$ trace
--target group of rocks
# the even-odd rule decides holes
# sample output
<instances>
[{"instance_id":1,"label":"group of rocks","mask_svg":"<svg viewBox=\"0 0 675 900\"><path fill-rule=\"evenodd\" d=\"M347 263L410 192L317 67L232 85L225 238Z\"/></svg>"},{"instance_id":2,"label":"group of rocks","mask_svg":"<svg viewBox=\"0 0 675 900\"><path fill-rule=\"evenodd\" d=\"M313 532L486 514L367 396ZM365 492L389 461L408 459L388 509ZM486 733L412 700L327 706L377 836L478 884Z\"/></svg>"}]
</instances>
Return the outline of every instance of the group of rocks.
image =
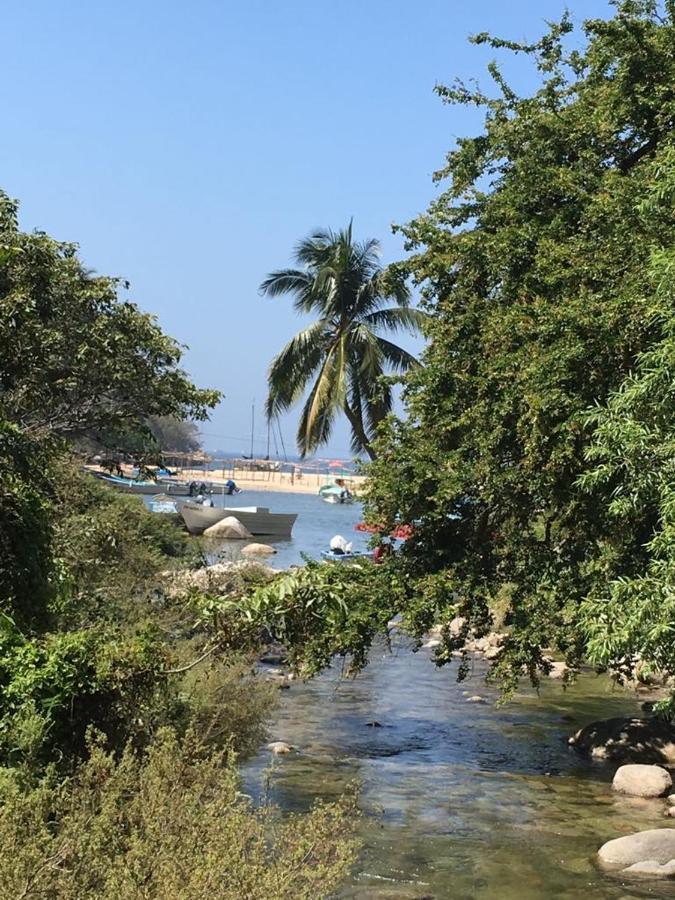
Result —
<instances>
[{"instance_id":1,"label":"group of rocks","mask_svg":"<svg viewBox=\"0 0 675 900\"><path fill-rule=\"evenodd\" d=\"M605 843L597 853L600 864L611 870L618 870L623 874L639 876L664 877L675 877L675 828L655 828L619 837ZM670 773L660 765L638 764L627 764L617 768L611 787L617 793L640 798L665 798L666 804L663 814L668 817L675 817L675 794L670 794L673 784Z\"/></svg>"}]
</instances>

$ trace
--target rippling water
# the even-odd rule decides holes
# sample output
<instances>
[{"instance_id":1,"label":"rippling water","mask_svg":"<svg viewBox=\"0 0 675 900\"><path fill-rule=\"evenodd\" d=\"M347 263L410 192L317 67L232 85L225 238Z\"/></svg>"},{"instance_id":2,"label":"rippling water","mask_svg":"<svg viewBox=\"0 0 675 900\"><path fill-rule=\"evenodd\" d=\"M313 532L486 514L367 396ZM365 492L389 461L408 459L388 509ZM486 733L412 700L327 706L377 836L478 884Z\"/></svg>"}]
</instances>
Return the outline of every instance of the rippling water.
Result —
<instances>
[{"instance_id":1,"label":"rippling water","mask_svg":"<svg viewBox=\"0 0 675 900\"><path fill-rule=\"evenodd\" d=\"M507 900L540 900L544 898L600 898L675 897L675 886L661 882L626 883L596 870L593 861L597 848L608 839L639 829L663 827L664 801L624 799L610 792L613 767L583 760L567 747L566 737L581 725L594 719L637 712L636 700L612 688L608 680L589 675L568 690L550 681L539 694L528 688L506 706L494 707L495 695L485 688L483 662L477 662L469 683L457 684L454 667L438 670L430 663L428 650L412 653L402 640L392 653L376 651L367 670L354 680L344 680L336 670L284 692L270 738L290 742L298 752L274 758L265 750L244 767L245 788L259 800L263 794L286 810L307 809L316 798L334 798L353 782L359 783L365 845L357 868L339 896L346 898L495 898ZM468 703L467 694L484 696L486 703Z\"/></svg>"}]
</instances>

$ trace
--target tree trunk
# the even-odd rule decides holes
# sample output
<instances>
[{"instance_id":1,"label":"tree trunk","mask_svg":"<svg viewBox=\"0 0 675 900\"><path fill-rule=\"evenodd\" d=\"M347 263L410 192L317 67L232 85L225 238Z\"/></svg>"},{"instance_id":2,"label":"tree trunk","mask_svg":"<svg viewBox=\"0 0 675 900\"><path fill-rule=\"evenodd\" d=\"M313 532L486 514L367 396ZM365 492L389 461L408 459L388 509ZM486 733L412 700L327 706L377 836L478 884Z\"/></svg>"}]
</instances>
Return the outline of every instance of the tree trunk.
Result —
<instances>
[{"instance_id":1,"label":"tree trunk","mask_svg":"<svg viewBox=\"0 0 675 900\"><path fill-rule=\"evenodd\" d=\"M376 460L376 455L366 434L364 425L360 416L350 407L349 403L345 402L344 409L346 415L350 423L353 433L357 437L362 448L372 460Z\"/></svg>"}]
</instances>

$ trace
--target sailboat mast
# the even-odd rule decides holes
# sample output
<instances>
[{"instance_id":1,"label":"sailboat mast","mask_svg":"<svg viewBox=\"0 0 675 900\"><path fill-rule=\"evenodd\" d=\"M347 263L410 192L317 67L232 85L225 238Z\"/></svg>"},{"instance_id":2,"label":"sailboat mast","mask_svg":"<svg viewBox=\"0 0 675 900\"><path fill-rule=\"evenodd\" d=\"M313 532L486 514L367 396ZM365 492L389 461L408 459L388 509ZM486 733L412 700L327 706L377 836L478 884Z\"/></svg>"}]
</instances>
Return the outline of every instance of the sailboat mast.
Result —
<instances>
[{"instance_id":1,"label":"sailboat mast","mask_svg":"<svg viewBox=\"0 0 675 900\"><path fill-rule=\"evenodd\" d=\"M252 403L251 420L251 438L250 455L251 461L253 458L254 434L254 423L255 403L255 399Z\"/></svg>"}]
</instances>

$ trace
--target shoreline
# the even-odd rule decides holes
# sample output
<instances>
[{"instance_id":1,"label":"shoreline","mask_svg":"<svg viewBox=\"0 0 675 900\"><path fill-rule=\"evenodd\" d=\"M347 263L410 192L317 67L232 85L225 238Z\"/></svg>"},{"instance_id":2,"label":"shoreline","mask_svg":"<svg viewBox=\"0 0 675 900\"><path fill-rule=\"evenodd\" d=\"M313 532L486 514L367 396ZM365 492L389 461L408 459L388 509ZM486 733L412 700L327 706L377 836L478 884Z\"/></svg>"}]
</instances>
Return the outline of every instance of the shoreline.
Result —
<instances>
[{"instance_id":1,"label":"shoreline","mask_svg":"<svg viewBox=\"0 0 675 900\"><path fill-rule=\"evenodd\" d=\"M210 482L218 486L231 479L244 491L254 491L285 493L318 494L319 488L325 485L334 484L336 477L341 477L351 492L358 498L362 497L367 485L367 477L360 475L345 476L326 474L301 472L257 471L233 467L216 471L200 468L181 468L175 467L171 470L176 472L176 480L183 481ZM127 477L131 477L132 465L122 465L122 470ZM89 466L87 468L104 470L100 467ZM158 485L158 493L162 486Z\"/></svg>"}]
</instances>

